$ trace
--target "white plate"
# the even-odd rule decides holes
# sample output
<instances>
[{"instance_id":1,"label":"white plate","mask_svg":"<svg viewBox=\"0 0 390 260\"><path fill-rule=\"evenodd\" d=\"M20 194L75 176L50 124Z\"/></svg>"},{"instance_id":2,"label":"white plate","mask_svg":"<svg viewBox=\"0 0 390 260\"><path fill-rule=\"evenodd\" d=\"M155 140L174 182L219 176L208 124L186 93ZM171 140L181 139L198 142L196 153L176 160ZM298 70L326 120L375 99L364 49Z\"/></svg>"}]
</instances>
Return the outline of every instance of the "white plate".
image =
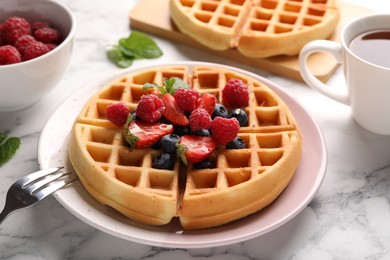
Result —
<instances>
[{"instance_id":1,"label":"white plate","mask_svg":"<svg viewBox=\"0 0 390 260\"><path fill-rule=\"evenodd\" d=\"M178 222L174 221L168 225L160 227L149 226L137 223L125 217L111 208L99 204L86 192L79 181L75 182L54 194L55 198L69 211L77 217L94 227L115 236L128 240L144 244L162 247L191 248L199 248L225 245L244 241L264 234L280 226L290 220L305 208L312 199L319 188L324 177L327 160L325 142L318 126L306 111L290 96L282 89L273 83L255 74L231 67L209 63L189 62L159 64L162 65L212 65L231 69L262 81L272 89L285 101L292 111L300 127L304 142L302 160L291 182L285 190L271 205L257 213L237 221L219 227L196 231L183 231ZM38 147L38 158L41 168L45 168L63 165L69 170L73 170L68 160L67 151L68 140L72 125L76 117L85 103L93 93L113 80L118 77L140 69L144 68L124 70L94 83L82 89L68 99L55 111L46 124L41 134Z\"/></svg>"}]
</instances>

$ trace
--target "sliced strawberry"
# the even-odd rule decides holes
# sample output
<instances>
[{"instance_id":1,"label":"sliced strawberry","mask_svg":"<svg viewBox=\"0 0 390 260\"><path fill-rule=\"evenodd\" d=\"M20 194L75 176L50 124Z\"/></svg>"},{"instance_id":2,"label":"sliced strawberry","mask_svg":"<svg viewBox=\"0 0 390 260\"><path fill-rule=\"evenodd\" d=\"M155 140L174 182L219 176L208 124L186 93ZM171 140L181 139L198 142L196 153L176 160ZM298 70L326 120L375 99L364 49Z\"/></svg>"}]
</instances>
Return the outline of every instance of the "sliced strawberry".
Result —
<instances>
[{"instance_id":1,"label":"sliced strawberry","mask_svg":"<svg viewBox=\"0 0 390 260\"><path fill-rule=\"evenodd\" d=\"M216 102L216 97L213 95L208 93L204 93L198 101L198 108L202 108L206 110L210 116L211 115L212 115Z\"/></svg>"},{"instance_id":2,"label":"sliced strawberry","mask_svg":"<svg viewBox=\"0 0 390 260\"><path fill-rule=\"evenodd\" d=\"M143 122L136 120L134 120L129 123L128 127L126 127L124 132L124 136L126 140L129 144L131 149L135 148L143 148L148 147L152 145L161 139L164 135L172 133L174 129L172 125L168 124L156 123L149 123Z\"/></svg>"},{"instance_id":3,"label":"sliced strawberry","mask_svg":"<svg viewBox=\"0 0 390 260\"><path fill-rule=\"evenodd\" d=\"M166 93L161 96L161 98L163 101L165 106L165 110L163 114L164 117L174 124L185 126L189 124L189 120L188 119L184 113L179 107L176 102L174 98L171 94L167 93Z\"/></svg>"},{"instance_id":4,"label":"sliced strawberry","mask_svg":"<svg viewBox=\"0 0 390 260\"><path fill-rule=\"evenodd\" d=\"M213 138L206 136L202 136L186 135L181 137L178 146L177 144L178 153L185 164L188 162L196 163L204 160L214 151L218 144L216 142Z\"/></svg>"}]
</instances>

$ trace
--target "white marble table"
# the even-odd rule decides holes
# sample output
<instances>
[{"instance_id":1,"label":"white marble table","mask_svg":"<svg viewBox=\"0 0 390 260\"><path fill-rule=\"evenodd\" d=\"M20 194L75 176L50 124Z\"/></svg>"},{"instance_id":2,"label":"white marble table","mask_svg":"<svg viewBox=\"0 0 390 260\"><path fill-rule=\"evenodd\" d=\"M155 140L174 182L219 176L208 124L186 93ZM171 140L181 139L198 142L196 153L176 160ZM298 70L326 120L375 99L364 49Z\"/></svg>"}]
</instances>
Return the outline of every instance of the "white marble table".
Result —
<instances>
[{"instance_id":1,"label":"white marble table","mask_svg":"<svg viewBox=\"0 0 390 260\"><path fill-rule=\"evenodd\" d=\"M211 248L191 249L167 249L138 244L117 238L91 227L67 211L51 196L34 207L15 213L0 226L0 259L192 259L369 259L390 259L390 137L375 135L361 128L351 119L349 108L324 97L300 82L291 80L178 44L155 37L164 54L157 62L190 60L214 62L238 67L254 72L280 85L307 109L320 126L326 140L328 152L328 165L325 178L318 192L310 204L299 214L285 225L263 236L235 244ZM106 59L105 50L108 45L129 34L128 11L138 2L133 0L100 1L60 0L73 10L78 21L75 49L70 69L56 89L38 103L26 110L9 113L0 113L0 131L21 138L22 144L15 156L0 169L0 209L4 204L6 190L15 180L26 174L39 169L37 158L37 145L41 130L52 112L70 95L92 81L119 70ZM353 3L371 8L375 12L390 12L390 3L382 0L357 0ZM339 69L329 82L333 86L343 85L343 77ZM135 62L134 67L153 64L156 60L144 60Z\"/></svg>"}]
</instances>

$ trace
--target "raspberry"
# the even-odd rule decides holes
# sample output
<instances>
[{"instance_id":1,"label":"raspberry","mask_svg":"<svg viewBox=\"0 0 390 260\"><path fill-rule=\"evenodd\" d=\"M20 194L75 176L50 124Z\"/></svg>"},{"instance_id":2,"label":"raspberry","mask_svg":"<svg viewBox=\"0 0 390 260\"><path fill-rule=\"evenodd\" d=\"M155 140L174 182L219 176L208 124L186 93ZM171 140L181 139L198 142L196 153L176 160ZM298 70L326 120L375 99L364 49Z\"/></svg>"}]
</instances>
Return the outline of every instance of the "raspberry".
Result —
<instances>
[{"instance_id":1,"label":"raspberry","mask_svg":"<svg viewBox=\"0 0 390 260\"><path fill-rule=\"evenodd\" d=\"M18 38L25 34L30 35L31 35L31 31L30 24L23 18L14 16L9 18L3 23L2 30L2 36L3 44L7 44L14 45Z\"/></svg>"},{"instance_id":2,"label":"raspberry","mask_svg":"<svg viewBox=\"0 0 390 260\"><path fill-rule=\"evenodd\" d=\"M49 47L47 47L44 43L40 42L34 42L25 48L23 56L24 61L25 60L30 60L43 55L50 51Z\"/></svg>"},{"instance_id":3,"label":"raspberry","mask_svg":"<svg viewBox=\"0 0 390 260\"><path fill-rule=\"evenodd\" d=\"M31 28L32 32L34 32L39 29L44 28L45 28L49 27L49 23L47 22L41 21L36 22L32 23Z\"/></svg>"},{"instance_id":4,"label":"raspberry","mask_svg":"<svg viewBox=\"0 0 390 260\"><path fill-rule=\"evenodd\" d=\"M240 127L238 120L235 118L223 118L219 116L215 117L211 124L211 134L214 139L220 144L224 145L228 143L234 139L239 131Z\"/></svg>"},{"instance_id":5,"label":"raspberry","mask_svg":"<svg viewBox=\"0 0 390 260\"><path fill-rule=\"evenodd\" d=\"M222 99L224 104L231 107L235 108L239 108L248 106L249 104L249 93L247 85L241 80L239 79L231 78L226 84L223 90L222 91Z\"/></svg>"},{"instance_id":6,"label":"raspberry","mask_svg":"<svg viewBox=\"0 0 390 260\"><path fill-rule=\"evenodd\" d=\"M209 129L211 126L211 117L207 111L205 109L201 108L197 108L192 112L189 119L190 123L190 127L192 131L197 131L203 129Z\"/></svg>"},{"instance_id":7,"label":"raspberry","mask_svg":"<svg viewBox=\"0 0 390 260\"><path fill-rule=\"evenodd\" d=\"M47 27L43 28L37 29L34 33L36 40L45 43L59 43L61 40L61 35L57 30Z\"/></svg>"},{"instance_id":8,"label":"raspberry","mask_svg":"<svg viewBox=\"0 0 390 260\"><path fill-rule=\"evenodd\" d=\"M197 106L197 100L199 99L200 95L195 89L187 88L180 88L175 92L174 97L176 102L182 111L187 112L192 112Z\"/></svg>"},{"instance_id":9,"label":"raspberry","mask_svg":"<svg viewBox=\"0 0 390 260\"><path fill-rule=\"evenodd\" d=\"M50 44L45 44L49 49L50 51L54 49L58 46L57 44L49 43Z\"/></svg>"},{"instance_id":10,"label":"raspberry","mask_svg":"<svg viewBox=\"0 0 390 260\"><path fill-rule=\"evenodd\" d=\"M109 105L106 109L106 113L107 119L119 127L121 127L126 123L130 110L125 103L121 102L120 102Z\"/></svg>"},{"instance_id":11,"label":"raspberry","mask_svg":"<svg viewBox=\"0 0 390 260\"><path fill-rule=\"evenodd\" d=\"M28 46L37 41L35 39L33 36L29 35L24 35L20 37L19 38L15 43L15 48L19 51L21 55L23 55L26 48Z\"/></svg>"},{"instance_id":12,"label":"raspberry","mask_svg":"<svg viewBox=\"0 0 390 260\"><path fill-rule=\"evenodd\" d=\"M3 44L2 35L2 29L3 23L0 23L0 46L4 45Z\"/></svg>"},{"instance_id":13,"label":"raspberry","mask_svg":"<svg viewBox=\"0 0 390 260\"><path fill-rule=\"evenodd\" d=\"M136 111L136 115L144 121L147 122L152 123L158 121L163 115L165 108L165 106L162 100L157 96L152 94L147 94L149 95L143 95L140 100L137 107Z\"/></svg>"},{"instance_id":14,"label":"raspberry","mask_svg":"<svg viewBox=\"0 0 390 260\"><path fill-rule=\"evenodd\" d=\"M21 62L21 56L17 49L14 47L9 45L5 45L0 47L0 65L4 65L16 63Z\"/></svg>"}]
</instances>

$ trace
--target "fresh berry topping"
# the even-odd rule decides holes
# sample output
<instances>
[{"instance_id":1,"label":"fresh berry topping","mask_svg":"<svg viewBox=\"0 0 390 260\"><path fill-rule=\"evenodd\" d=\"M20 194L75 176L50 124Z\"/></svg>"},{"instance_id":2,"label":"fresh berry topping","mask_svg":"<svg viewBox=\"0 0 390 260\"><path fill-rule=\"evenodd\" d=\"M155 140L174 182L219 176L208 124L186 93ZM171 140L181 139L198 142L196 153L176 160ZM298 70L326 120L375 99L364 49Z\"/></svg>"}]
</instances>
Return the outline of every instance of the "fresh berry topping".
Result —
<instances>
[{"instance_id":1,"label":"fresh berry topping","mask_svg":"<svg viewBox=\"0 0 390 260\"><path fill-rule=\"evenodd\" d=\"M166 153L162 153L164 154L160 154L153 159L152 167L156 169L161 169L172 170L174 169L175 157L174 155Z\"/></svg>"},{"instance_id":2,"label":"fresh berry topping","mask_svg":"<svg viewBox=\"0 0 390 260\"><path fill-rule=\"evenodd\" d=\"M40 42L34 42L26 47L24 51L23 59L26 60L30 60L43 55L50 51L49 49L44 43Z\"/></svg>"},{"instance_id":3,"label":"fresh berry topping","mask_svg":"<svg viewBox=\"0 0 390 260\"><path fill-rule=\"evenodd\" d=\"M190 127L192 131L195 131L203 129L209 129L211 125L211 117L210 115L205 109L201 108L196 108L191 114L189 118L190 123Z\"/></svg>"},{"instance_id":4,"label":"fresh berry topping","mask_svg":"<svg viewBox=\"0 0 390 260\"><path fill-rule=\"evenodd\" d=\"M215 165L213 161L206 159L206 160L196 163L193 164L193 168L196 169L210 169L215 168Z\"/></svg>"},{"instance_id":5,"label":"fresh berry topping","mask_svg":"<svg viewBox=\"0 0 390 260\"><path fill-rule=\"evenodd\" d=\"M3 23L1 36L2 34L3 43L6 44L14 45L18 38L22 36L23 35L29 35L31 34L31 30L30 25L24 18L14 16L9 18Z\"/></svg>"},{"instance_id":6,"label":"fresh berry topping","mask_svg":"<svg viewBox=\"0 0 390 260\"><path fill-rule=\"evenodd\" d=\"M176 144L179 142L180 138L181 137L175 134L169 134L164 136L163 136L159 142L161 144L161 148L167 153L171 153L172 154L176 153Z\"/></svg>"},{"instance_id":7,"label":"fresh berry topping","mask_svg":"<svg viewBox=\"0 0 390 260\"><path fill-rule=\"evenodd\" d=\"M195 131L191 131L190 133L191 135L202 136L211 136L210 131L206 129L202 129Z\"/></svg>"},{"instance_id":8,"label":"fresh berry topping","mask_svg":"<svg viewBox=\"0 0 390 260\"><path fill-rule=\"evenodd\" d=\"M126 104L122 102L118 102L110 105L106 107L106 113L107 119L119 127L121 127L126 123L130 110Z\"/></svg>"},{"instance_id":9,"label":"fresh berry topping","mask_svg":"<svg viewBox=\"0 0 390 260\"><path fill-rule=\"evenodd\" d=\"M235 138L231 141L226 144L226 149L242 149L246 147L245 141L240 137L237 137Z\"/></svg>"},{"instance_id":10,"label":"fresh berry topping","mask_svg":"<svg viewBox=\"0 0 390 260\"><path fill-rule=\"evenodd\" d=\"M215 118L217 116L224 117L222 118L227 118L228 116L228 112L224 106L222 104L218 103L217 103L214 108L212 115L212 118Z\"/></svg>"},{"instance_id":11,"label":"fresh berry topping","mask_svg":"<svg viewBox=\"0 0 390 260\"><path fill-rule=\"evenodd\" d=\"M169 79L164 77L163 80L163 86L159 85L155 83L145 83L143 87L143 90L147 90L156 89L161 93L159 94L164 94L168 93L172 95L174 95L177 90L181 88L190 88L189 84L181 79L182 78L174 77L170 77Z\"/></svg>"},{"instance_id":12,"label":"fresh berry topping","mask_svg":"<svg viewBox=\"0 0 390 260\"><path fill-rule=\"evenodd\" d=\"M50 43L48 44L45 45L49 48L50 51L54 49L58 46L57 44Z\"/></svg>"},{"instance_id":13,"label":"fresh berry topping","mask_svg":"<svg viewBox=\"0 0 390 260\"><path fill-rule=\"evenodd\" d=\"M188 119L185 115L183 111L179 108L174 98L171 94L167 93L166 93L161 96L161 98L164 103L166 109L165 109L163 114L168 120L174 124L181 125L185 126L189 124L189 120Z\"/></svg>"},{"instance_id":14,"label":"fresh berry topping","mask_svg":"<svg viewBox=\"0 0 390 260\"><path fill-rule=\"evenodd\" d=\"M191 133L189 125L185 126L177 125L175 125L174 134L176 134L180 136L187 135Z\"/></svg>"},{"instance_id":15,"label":"fresh berry topping","mask_svg":"<svg viewBox=\"0 0 390 260\"><path fill-rule=\"evenodd\" d=\"M33 33L37 30L40 29L49 27L49 23L48 22L40 21L39 22L35 22L31 24L31 29Z\"/></svg>"},{"instance_id":16,"label":"fresh berry topping","mask_svg":"<svg viewBox=\"0 0 390 260\"><path fill-rule=\"evenodd\" d=\"M36 40L45 43L59 43L61 40L61 34L56 30L48 27L44 27L44 28L37 29L34 33Z\"/></svg>"},{"instance_id":17,"label":"fresh berry topping","mask_svg":"<svg viewBox=\"0 0 390 260\"><path fill-rule=\"evenodd\" d=\"M215 117L213 121L212 120L211 130L211 134L214 139L220 144L226 144L234 139L239 131L240 127L238 120L235 118L229 118Z\"/></svg>"},{"instance_id":18,"label":"fresh berry topping","mask_svg":"<svg viewBox=\"0 0 390 260\"><path fill-rule=\"evenodd\" d=\"M131 149L135 148L143 148L151 146L160 140L164 135L169 134L173 132L173 126L169 124L153 123L148 123L136 120L132 120L129 124L125 129L124 136L129 145Z\"/></svg>"},{"instance_id":19,"label":"fresh berry topping","mask_svg":"<svg viewBox=\"0 0 390 260\"><path fill-rule=\"evenodd\" d=\"M198 101L198 107L201 108L205 109L208 113L210 115L212 115L216 102L216 97L213 95L208 93L204 93Z\"/></svg>"},{"instance_id":20,"label":"fresh berry topping","mask_svg":"<svg viewBox=\"0 0 390 260\"><path fill-rule=\"evenodd\" d=\"M195 89L189 88L180 88L175 92L174 97L177 103L182 111L191 113L197 106L197 102L200 96L199 91L198 93Z\"/></svg>"},{"instance_id":21,"label":"fresh berry topping","mask_svg":"<svg viewBox=\"0 0 390 260\"><path fill-rule=\"evenodd\" d=\"M182 136L177 146L178 152L183 162L186 164L189 162L195 163L200 162L204 160L214 151L218 144L216 142L213 138L209 137L196 136L190 135L185 135L187 136Z\"/></svg>"},{"instance_id":22,"label":"fresh berry topping","mask_svg":"<svg viewBox=\"0 0 390 260\"><path fill-rule=\"evenodd\" d=\"M0 47L0 65L4 65L17 63L21 61L21 56L17 49L14 47L9 45L5 45Z\"/></svg>"},{"instance_id":23,"label":"fresh berry topping","mask_svg":"<svg viewBox=\"0 0 390 260\"><path fill-rule=\"evenodd\" d=\"M139 118L136 114L136 110L132 110L134 111L131 111L132 120L141 120L141 118Z\"/></svg>"},{"instance_id":24,"label":"fresh berry topping","mask_svg":"<svg viewBox=\"0 0 390 260\"><path fill-rule=\"evenodd\" d=\"M2 29L3 23L0 23L0 46L4 45L3 44L2 35Z\"/></svg>"},{"instance_id":25,"label":"fresh berry topping","mask_svg":"<svg viewBox=\"0 0 390 260\"><path fill-rule=\"evenodd\" d=\"M223 90L222 91L222 98L223 102L226 106L236 108L245 107L249 105L249 94L248 87L242 80L238 79L232 78L226 84Z\"/></svg>"},{"instance_id":26,"label":"fresh berry topping","mask_svg":"<svg viewBox=\"0 0 390 260\"><path fill-rule=\"evenodd\" d=\"M147 122L152 123L157 121L162 117L165 110L165 106L164 103L158 96L149 94L150 95L143 95L140 100L136 109L136 115L144 121Z\"/></svg>"},{"instance_id":27,"label":"fresh berry topping","mask_svg":"<svg viewBox=\"0 0 390 260\"><path fill-rule=\"evenodd\" d=\"M36 41L34 37L30 35L24 35L20 37L19 37L17 41L15 43L15 47L19 52L22 56L23 55L26 48L33 43L37 42Z\"/></svg>"},{"instance_id":28,"label":"fresh berry topping","mask_svg":"<svg viewBox=\"0 0 390 260\"><path fill-rule=\"evenodd\" d=\"M229 118L233 118L232 117L236 118L239 122L240 126L243 127L248 126L248 116L246 112L242 109L237 108L230 111L229 116Z\"/></svg>"}]
</instances>

